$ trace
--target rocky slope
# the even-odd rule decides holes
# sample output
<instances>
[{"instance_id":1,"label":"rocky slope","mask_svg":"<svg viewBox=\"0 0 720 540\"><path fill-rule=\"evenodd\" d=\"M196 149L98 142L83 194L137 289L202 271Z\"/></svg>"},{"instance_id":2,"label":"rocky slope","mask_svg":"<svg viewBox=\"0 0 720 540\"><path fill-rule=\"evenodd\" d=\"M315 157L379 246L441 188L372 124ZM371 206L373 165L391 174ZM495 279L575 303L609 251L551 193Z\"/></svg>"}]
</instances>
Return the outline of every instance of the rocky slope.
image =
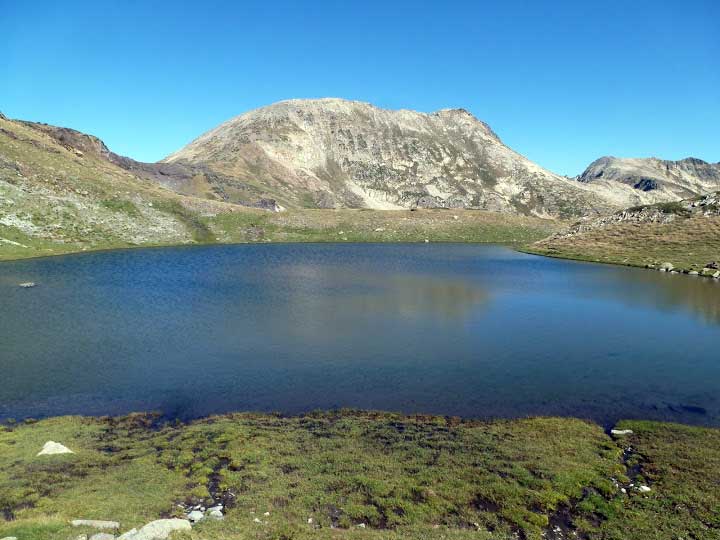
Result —
<instances>
[{"instance_id":1,"label":"rocky slope","mask_svg":"<svg viewBox=\"0 0 720 540\"><path fill-rule=\"evenodd\" d=\"M670 270L701 273L720 276L720 196L718 192L686 200L632 208L602 217L582 219L571 227L533 245L532 250L542 254L562 257L658 268L665 266Z\"/></svg>"},{"instance_id":2,"label":"rocky slope","mask_svg":"<svg viewBox=\"0 0 720 540\"><path fill-rule=\"evenodd\" d=\"M685 199L720 189L720 162L713 164L694 158L688 158L677 161L662 160L657 158L628 158L602 157L591 164L577 179L584 183L593 184L600 181L618 183L646 193L657 202Z\"/></svg>"},{"instance_id":3,"label":"rocky slope","mask_svg":"<svg viewBox=\"0 0 720 540\"><path fill-rule=\"evenodd\" d=\"M644 192L613 182L583 183L557 175L540 167L506 146L488 126L460 108L427 114L407 110L391 111L378 108L366 103L329 98L325 99L284 101L243 114L220 125L164 160L168 164L202 167L224 177L212 186L228 200L237 200L249 186L289 207L361 207L390 209L420 207L472 208L545 216L567 216L599 213L654 200Z\"/></svg>"},{"instance_id":4,"label":"rocky slope","mask_svg":"<svg viewBox=\"0 0 720 540\"><path fill-rule=\"evenodd\" d=\"M151 180L116 165L101 155L107 150L99 139L70 130L10 120L0 115L0 259L34 256L102 248L155 244L173 244L212 239L212 233L199 219L203 214L224 211L229 205L223 203L181 196Z\"/></svg>"}]
</instances>

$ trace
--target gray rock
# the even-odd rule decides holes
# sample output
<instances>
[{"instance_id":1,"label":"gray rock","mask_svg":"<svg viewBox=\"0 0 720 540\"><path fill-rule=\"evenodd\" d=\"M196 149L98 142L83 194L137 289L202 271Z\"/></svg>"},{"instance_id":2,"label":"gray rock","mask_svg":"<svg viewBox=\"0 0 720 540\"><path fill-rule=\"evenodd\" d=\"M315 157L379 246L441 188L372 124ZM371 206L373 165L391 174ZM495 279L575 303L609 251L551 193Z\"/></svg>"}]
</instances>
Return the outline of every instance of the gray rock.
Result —
<instances>
[{"instance_id":1,"label":"gray rock","mask_svg":"<svg viewBox=\"0 0 720 540\"><path fill-rule=\"evenodd\" d=\"M117 538L117 540L132 540L133 537L137 534L138 530L135 528L131 529L131 530L124 533Z\"/></svg>"},{"instance_id":2,"label":"gray rock","mask_svg":"<svg viewBox=\"0 0 720 540\"><path fill-rule=\"evenodd\" d=\"M96 533L89 538L89 540L115 540L115 536L111 534L105 533Z\"/></svg>"},{"instance_id":3,"label":"gray rock","mask_svg":"<svg viewBox=\"0 0 720 540\"><path fill-rule=\"evenodd\" d=\"M697 276L699 275L699 272L695 271L692 271L692 270L688 272L688 275Z\"/></svg>"},{"instance_id":4,"label":"gray rock","mask_svg":"<svg viewBox=\"0 0 720 540\"><path fill-rule=\"evenodd\" d=\"M674 269L674 265L672 263L668 262L665 262L661 264L659 268L662 271L671 271Z\"/></svg>"},{"instance_id":5,"label":"gray rock","mask_svg":"<svg viewBox=\"0 0 720 540\"><path fill-rule=\"evenodd\" d=\"M651 491L651 488L645 485L642 485L637 488L639 492L643 493L647 493Z\"/></svg>"},{"instance_id":6,"label":"gray rock","mask_svg":"<svg viewBox=\"0 0 720 540\"><path fill-rule=\"evenodd\" d=\"M200 510L194 510L187 514L187 518L193 523L201 521L205 517L204 513Z\"/></svg>"},{"instance_id":7,"label":"gray rock","mask_svg":"<svg viewBox=\"0 0 720 540\"><path fill-rule=\"evenodd\" d=\"M24 282L19 284L19 287L24 288L32 288L36 286L36 283L32 282Z\"/></svg>"},{"instance_id":8,"label":"gray rock","mask_svg":"<svg viewBox=\"0 0 720 540\"><path fill-rule=\"evenodd\" d=\"M68 454L73 454L74 452L68 448L61 444L53 441L47 441L43 447L37 455L38 456L45 455Z\"/></svg>"},{"instance_id":9,"label":"gray rock","mask_svg":"<svg viewBox=\"0 0 720 540\"><path fill-rule=\"evenodd\" d=\"M616 429L612 429L610 433L614 436L622 436L629 435L634 433L633 431L629 429L621 430Z\"/></svg>"},{"instance_id":10,"label":"gray rock","mask_svg":"<svg viewBox=\"0 0 720 540\"><path fill-rule=\"evenodd\" d=\"M17 540L17 538L15 537L5 537L1 539L0 540Z\"/></svg>"},{"instance_id":11,"label":"gray rock","mask_svg":"<svg viewBox=\"0 0 720 540\"><path fill-rule=\"evenodd\" d=\"M212 519L219 520L223 520L224 518L223 512L217 509L212 509L207 512L208 517Z\"/></svg>"},{"instance_id":12,"label":"gray rock","mask_svg":"<svg viewBox=\"0 0 720 540\"><path fill-rule=\"evenodd\" d=\"M78 519L71 521L71 525L75 527L81 527L81 526L94 528L104 530L112 530L120 528L120 524L114 521L98 520L90 520Z\"/></svg>"},{"instance_id":13,"label":"gray rock","mask_svg":"<svg viewBox=\"0 0 720 540\"><path fill-rule=\"evenodd\" d=\"M130 536L126 536L123 540L165 540L169 538L170 534L176 531L191 531L191 526L190 521L182 519L172 518L174 519L164 519L153 521L147 524Z\"/></svg>"}]
</instances>

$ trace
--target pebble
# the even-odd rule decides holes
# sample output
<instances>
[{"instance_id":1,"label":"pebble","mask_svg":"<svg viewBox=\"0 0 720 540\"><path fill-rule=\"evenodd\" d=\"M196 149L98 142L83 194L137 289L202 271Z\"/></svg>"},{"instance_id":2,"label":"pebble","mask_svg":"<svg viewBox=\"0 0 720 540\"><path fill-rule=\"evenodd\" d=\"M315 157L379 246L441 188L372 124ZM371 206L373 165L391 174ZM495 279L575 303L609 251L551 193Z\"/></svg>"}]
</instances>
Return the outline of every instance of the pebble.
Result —
<instances>
[{"instance_id":1,"label":"pebble","mask_svg":"<svg viewBox=\"0 0 720 540\"><path fill-rule=\"evenodd\" d=\"M637 488L641 493L646 493L651 491L651 488L645 485L642 485Z\"/></svg>"}]
</instances>

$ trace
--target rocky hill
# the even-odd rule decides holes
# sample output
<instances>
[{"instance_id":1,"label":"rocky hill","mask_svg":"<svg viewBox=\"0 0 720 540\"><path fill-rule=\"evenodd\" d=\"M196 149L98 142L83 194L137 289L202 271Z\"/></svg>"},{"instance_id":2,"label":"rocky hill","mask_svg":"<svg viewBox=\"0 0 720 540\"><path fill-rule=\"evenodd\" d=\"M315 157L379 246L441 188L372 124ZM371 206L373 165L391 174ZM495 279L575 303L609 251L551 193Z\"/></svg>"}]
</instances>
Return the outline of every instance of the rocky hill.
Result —
<instances>
[{"instance_id":1,"label":"rocky hill","mask_svg":"<svg viewBox=\"0 0 720 540\"><path fill-rule=\"evenodd\" d=\"M256 191L289 207L364 207L380 209L423 207L472 208L544 216L567 216L595 214L655 200L645 192L614 182L585 183L560 176L542 168L506 146L487 125L462 109L443 110L430 114L406 110L384 110L362 102L333 99L285 101L245 113L222 124L165 159L163 163L199 167L222 176L221 180L211 181L214 190L230 201L239 200L251 185Z\"/></svg>"},{"instance_id":2,"label":"rocky hill","mask_svg":"<svg viewBox=\"0 0 720 540\"><path fill-rule=\"evenodd\" d=\"M720 191L686 200L635 207L602 217L582 219L571 227L534 244L531 250L545 255L656 268L679 272L705 273L720 278L720 201Z\"/></svg>"},{"instance_id":3,"label":"rocky hill","mask_svg":"<svg viewBox=\"0 0 720 540\"><path fill-rule=\"evenodd\" d=\"M594 161L577 179L584 183L593 184L599 181L614 182L632 187L633 189L649 193L659 201L670 201L689 198L720 189L720 162L713 164L694 158L688 158L677 161L662 160L657 158L619 158L606 156Z\"/></svg>"}]
</instances>

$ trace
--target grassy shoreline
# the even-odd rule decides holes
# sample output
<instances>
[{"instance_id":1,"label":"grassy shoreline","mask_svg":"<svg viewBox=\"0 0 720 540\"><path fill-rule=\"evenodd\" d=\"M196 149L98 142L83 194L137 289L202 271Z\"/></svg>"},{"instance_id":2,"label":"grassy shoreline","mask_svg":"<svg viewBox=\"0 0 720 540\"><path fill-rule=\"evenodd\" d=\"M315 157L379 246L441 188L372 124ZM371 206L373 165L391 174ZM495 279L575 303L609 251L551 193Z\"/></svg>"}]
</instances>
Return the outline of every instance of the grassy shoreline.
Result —
<instances>
[{"instance_id":1,"label":"grassy shoreline","mask_svg":"<svg viewBox=\"0 0 720 540\"><path fill-rule=\"evenodd\" d=\"M43 243L35 248L32 241L25 238L14 238L30 248L15 247L0 243L0 261L23 260L54 256L128 249L220 245L278 243L402 243L446 242L467 243L494 243L513 246L524 246L545 237L561 228L562 222L472 210L420 210L416 211L336 210L291 210L280 213L273 213L262 210L242 209L237 211L198 218L212 234L201 241L169 242L149 242L131 245L126 243L76 244L55 243L50 249ZM5 237L12 236L4 232Z\"/></svg>"},{"instance_id":2,"label":"grassy shoreline","mask_svg":"<svg viewBox=\"0 0 720 540\"><path fill-rule=\"evenodd\" d=\"M488 421L367 411L342 410L287 417L273 414L239 413L204 418L187 423L161 423L155 415L139 414L122 417L57 417L2 426L0 436L0 536L15 536L20 540L67 540L89 531L70 527L70 519L107 519L121 522L121 532L158 518L182 516L192 504L224 504L224 521L204 520L180 538L196 539L413 538L481 539L640 538L720 538L720 496L716 483L720 473L720 430L655 422L623 421L617 425L634 433L615 439L594 423L570 418L526 418ZM47 439L63 443L76 454L35 456ZM637 487L649 485L647 494Z\"/></svg>"}]
</instances>

